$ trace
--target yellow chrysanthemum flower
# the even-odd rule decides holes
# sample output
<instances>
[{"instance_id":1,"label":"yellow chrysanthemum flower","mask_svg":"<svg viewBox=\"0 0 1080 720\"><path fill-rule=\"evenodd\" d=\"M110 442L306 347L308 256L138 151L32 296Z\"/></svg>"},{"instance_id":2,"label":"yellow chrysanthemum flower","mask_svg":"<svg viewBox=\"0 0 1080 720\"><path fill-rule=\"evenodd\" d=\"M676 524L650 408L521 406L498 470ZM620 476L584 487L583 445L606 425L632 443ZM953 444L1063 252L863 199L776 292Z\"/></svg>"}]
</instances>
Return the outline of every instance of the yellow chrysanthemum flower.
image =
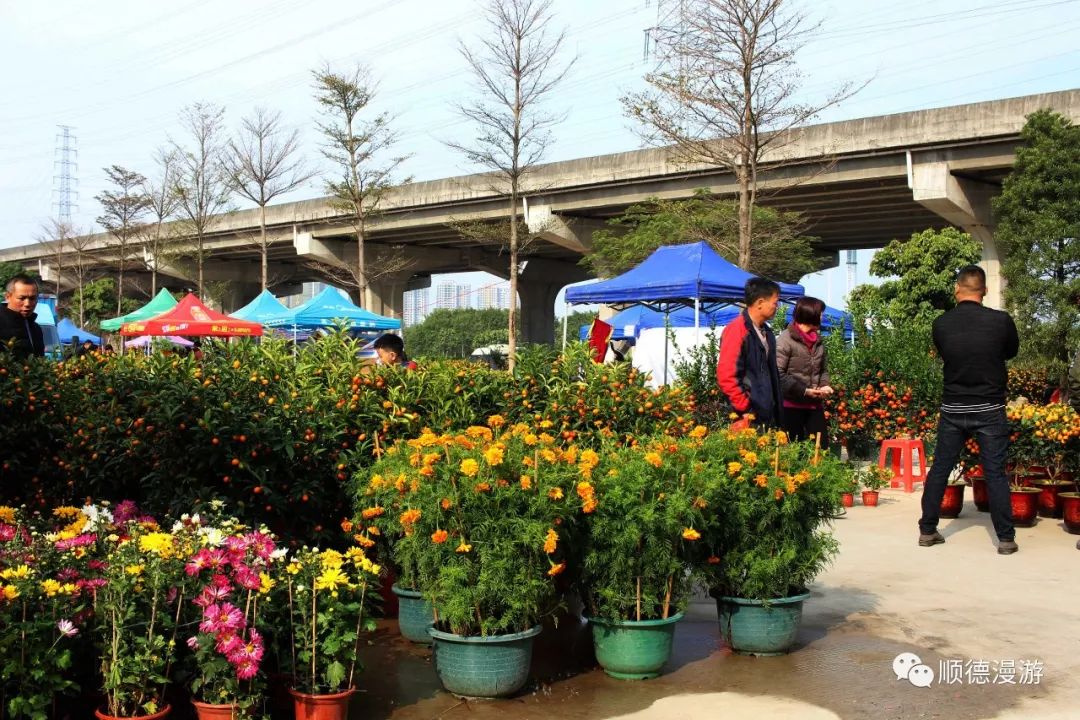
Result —
<instances>
[{"instance_id":1,"label":"yellow chrysanthemum flower","mask_svg":"<svg viewBox=\"0 0 1080 720\"><path fill-rule=\"evenodd\" d=\"M324 569L337 569L341 568L344 560L343 554L335 550L329 549L324 551L320 555L320 563Z\"/></svg>"},{"instance_id":2,"label":"yellow chrysanthemum flower","mask_svg":"<svg viewBox=\"0 0 1080 720\"><path fill-rule=\"evenodd\" d=\"M163 558L171 557L174 553L175 549L174 539L171 534L162 532L155 532L144 535L139 538L139 547L142 552L148 552L153 553Z\"/></svg>"},{"instance_id":3,"label":"yellow chrysanthemum flower","mask_svg":"<svg viewBox=\"0 0 1080 720\"><path fill-rule=\"evenodd\" d=\"M467 458L461 461L460 468L461 473L468 477L472 477L476 475L479 469L479 464L474 458Z\"/></svg>"},{"instance_id":4,"label":"yellow chrysanthemum flower","mask_svg":"<svg viewBox=\"0 0 1080 720\"><path fill-rule=\"evenodd\" d=\"M144 564L131 564L125 567L125 572L130 575L139 576L144 572L145 568Z\"/></svg>"},{"instance_id":5,"label":"yellow chrysanthemum flower","mask_svg":"<svg viewBox=\"0 0 1080 720\"><path fill-rule=\"evenodd\" d=\"M13 568L9 568L0 572L0 579L8 580L17 579L25 579L33 575L34 571L27 565L23 564Z\"/></svg>"},{"instance_id":6,"label":"yellow chrysanthemum flower","mask_svg":"<svg viewBox=\"0 0 1080 720\"><path fill-rule=\"evenodd\" d=\"M334 591L340 586L344 586L348 584L348 577L341 571L340 567L328 567L316 578L315 585L316 590L329 590Z\"/></svg>"},{"instance_id":7,"label":"yellow chrysanthemum flower","mask_svg":"<svg viewBox=\"0 0 1080 720\"><path fill-rule=\"evenodd\" d=\"M259 573L260 583L259 593L264 595L269 593L277 584L269 574L263 572Z\"/></svg>"},{"instance_id":8,"label":"yellow chrysanthemum flower","mask_svg":"<svg viewBox=\"0 0 1080 720\"><path fill-rule=\"evenodd\" d=\"M14 600L20 596L20 593L17 587L13 585L4 585L0 590L4 599L8 601Z\"/></svg>"},{"instance_id":9,"label":"yellow chrysanthemum flower","mask_svg":"<svg viewBox=\"0 0 1080 720\"><path fill-rule=\"evenodd\" d=\"M7 524L14 524L15 520L16 512L14 508L7 506L0 506L0 522L3 522Z\"/></svg>"}]
</instances>

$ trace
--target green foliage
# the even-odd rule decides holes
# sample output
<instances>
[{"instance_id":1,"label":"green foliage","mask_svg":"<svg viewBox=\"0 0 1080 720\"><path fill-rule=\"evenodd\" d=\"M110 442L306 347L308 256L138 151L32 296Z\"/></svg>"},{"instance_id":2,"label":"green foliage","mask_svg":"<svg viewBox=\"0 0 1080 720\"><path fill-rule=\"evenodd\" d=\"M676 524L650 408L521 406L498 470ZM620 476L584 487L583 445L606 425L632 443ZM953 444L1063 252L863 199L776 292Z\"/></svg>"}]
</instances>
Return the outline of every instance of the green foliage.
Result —
<instances>
[{"instance_id":1,"label":"green foliage","mask_svg":"<svg viewBox=\"0 0 1080 720\"><path fill-rule=\"evenodd\" d=\"M995 237L1003 257L1002 273L1007 282L1005 289L1006 303L1016 320L1021 340L1021 356L1046 364L1063 383L1070 355L1080 346L1080 128L1063 116L1047 109L1030 114L1021 134L1025 144L1017 150L1014 168L1003 184L1002 193L993 203L997 224Z\"/></svg>"},{"instance_id":2,"label":"green foliage","mask_svg":"<svg viewBox=\"0 0 1080 720\"><path fill-rule=\"evenodd\" d=\"M85 325L88 329L100 327L100 322L115 316L117 304L117 300L115 288L115 280L111 278L101 278L85 284L81 290L77 290L73 300L73 305L82 307ZM136 299L124 298L121 303L121 314L126 314L140 308L144 304Z\"/></svg>"},{"instance_id":3,"label":"green foliage","mask_svg":"<svg viewBox=\"0 0 1080 720\"><path fill-rule=\"evenodd\" d=\"M930 229L916 233L906 240L894 240L875 254L870 266L871 275L890 279L879 285L861 285L853 289L847 308L853 314L857 331L865 327L865 320L870 319L875 330L883 325L899 328L930 324L936 316L956 305L953 295L956 274L961 267L979 262L981 255L981 245L967 234L951 227L938 231Z\"/></svg>"},{"instance_id":4,"label":"green foliage","mask_svg":"<svg viewBox=\"0 0 1080 720\"><path fill-rule=\"evenodd\" d=\"M508 311L496 309L479 310L471 309L437 309L428 315L420 324L406 328L403 336L408 354L412 357L439 358L467 358L475 348L496 344L507 344Z\"/></svg>"},{"instance_id":5,"label":"green foliage","mask_svg":"<svg viewBox=\"0 0 1080 720\"><path fill-rule=\"evenodd\" d=\"M0 263L0 288L5 288L9 280L17 275L26 275L30 277L39 279L37 273L25 269L21 263L4 261Z\"/></svg>"},{"instance_id":6,"label":"green foliage","mask_svg":"<svg viewBox=\"0 0 1080 720\"><path fill-rule=\"evenodd\" d=\"M738 206L734 201L714 199L706 190L699 190L691 200L671 201L654 198L628 208L625 213L609 222L612 228L594 232L592 253L584 257L581 264L600 277L611 277L632 268L661 246L705 241L722 256L736 264L738 259ZM820 261L814 257L812 247L813 238L803 234L805 224L799 214L756 205L753 209L753 235L749 271L787 282L797 282L803 275L820 269Z\"/></svg>"}]
</instances>

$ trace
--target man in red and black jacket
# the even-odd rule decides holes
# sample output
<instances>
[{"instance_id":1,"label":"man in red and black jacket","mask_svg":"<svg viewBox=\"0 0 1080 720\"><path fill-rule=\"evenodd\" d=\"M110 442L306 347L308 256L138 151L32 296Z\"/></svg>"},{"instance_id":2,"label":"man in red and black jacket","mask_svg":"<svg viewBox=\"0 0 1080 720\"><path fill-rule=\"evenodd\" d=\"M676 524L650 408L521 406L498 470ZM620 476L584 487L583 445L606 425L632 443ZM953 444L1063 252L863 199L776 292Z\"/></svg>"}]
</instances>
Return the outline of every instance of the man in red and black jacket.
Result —
<instances>
[{"instance_id":1,"label":"man in red and black jacket","mask_svg":"<svg viewBox=\"0 0 1080 720\"><path fill-rule=\"evenodd\" d=\"M768 322L775 314L778 306L780 289L776 282L760 277L754 277L747 281L744 290L745 308L738 317L726 326L722 334L716 374L718 385L740 417L752 413L755 424L770 427L779 427L781 423L782 403L780 383L776 358L776 339Z\"/></svg>"}]
</instances>

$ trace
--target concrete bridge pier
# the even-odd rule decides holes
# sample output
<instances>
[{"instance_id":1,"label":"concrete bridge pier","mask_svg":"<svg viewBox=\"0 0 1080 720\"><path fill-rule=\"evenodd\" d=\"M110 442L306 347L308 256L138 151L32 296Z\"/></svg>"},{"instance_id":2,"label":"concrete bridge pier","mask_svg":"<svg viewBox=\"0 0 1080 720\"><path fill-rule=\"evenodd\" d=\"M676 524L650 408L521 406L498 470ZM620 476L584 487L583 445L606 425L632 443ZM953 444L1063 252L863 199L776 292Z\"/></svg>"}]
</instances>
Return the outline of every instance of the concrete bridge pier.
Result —
<instances>
[{"instance_id":1,"label":"concrete bridge pier","mask_svg":"<svg viewBox=\"0 0 1080 720\"><path fill-rule=\"evenodd\" d=\"M983 250L981 265L986 272L987 282L987 294L985 300L987 307L1004 308L1003 283L1000 258L994 235L994 225L990 200L999 192L996 185L957 176L941 153L927 153L924 157L912 158L909 167L909 182L915 201L965 231L982 244Z\"/></svg>"},{"instance_id":2,"label":"concrete bridge pier","mask_svg":"<svg viewBox=\"0 0 1080 720\"><path fill-rule=\"evenodd\" d=\"M518 290L521 306L521 322L522 340L526 343L553 343L555 339L555 321L554 304L559 291L568 284L586 279L590 276L576 264L539 258L530 258L519 277Z\"/></svg>"}]
</instances>

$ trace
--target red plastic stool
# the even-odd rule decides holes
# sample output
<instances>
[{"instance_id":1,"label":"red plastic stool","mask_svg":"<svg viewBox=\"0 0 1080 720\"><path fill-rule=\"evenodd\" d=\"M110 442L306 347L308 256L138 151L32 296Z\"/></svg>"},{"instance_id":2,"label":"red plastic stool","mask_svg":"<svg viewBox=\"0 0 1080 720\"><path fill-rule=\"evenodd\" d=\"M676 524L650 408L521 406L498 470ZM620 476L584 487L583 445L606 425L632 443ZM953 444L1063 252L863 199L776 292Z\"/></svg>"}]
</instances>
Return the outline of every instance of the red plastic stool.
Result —
<instances>
[{"instance_id":1,"label":"red plastic stool","mask_svg":"<svg viewBox=\"0 0 1080 720\"><path fill-rule=\"evenodd\" d=\"M891 466L886 463L892 450L891 465L893 477L890 483L891 488L903 487L905 491L909 493L914 492L914 486L916 482L924 483L925 479L926 467L926 459L923 443L920 439L906 438L884 440L881 445L878 466L884 468ZM916 469L914 457L916 451L918 456L918 469Z\"/></svg>"}]
</instances>

